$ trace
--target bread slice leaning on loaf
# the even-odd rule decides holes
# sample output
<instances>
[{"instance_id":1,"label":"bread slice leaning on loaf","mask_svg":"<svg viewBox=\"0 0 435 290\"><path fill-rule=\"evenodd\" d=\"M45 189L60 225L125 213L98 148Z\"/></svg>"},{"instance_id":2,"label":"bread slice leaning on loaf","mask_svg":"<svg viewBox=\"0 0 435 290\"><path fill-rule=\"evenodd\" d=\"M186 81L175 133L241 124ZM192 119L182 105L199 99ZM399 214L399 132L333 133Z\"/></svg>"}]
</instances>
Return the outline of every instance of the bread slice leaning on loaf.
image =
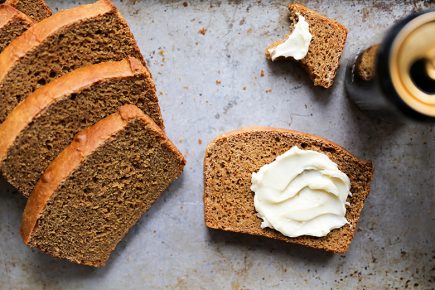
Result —
<instances>
[{"instance_id":1,"label":"bread slice leaning on loaf","mask_svg":"<svg viewBox=\"0 0 435 290\"><path fill-rule=\"evenodd\" d=\"M142 110L159 126L163 129L164 127L156 93L154 82L147 68L137 59L130 57L120 61L112 61L86 66L66 74L41 87L31 94L16 106L0 126L0 173L7 181L25 196L29 196L37 182L51 161L71 142L75 134L105 117L115 112L123 104L134 104Z\"/></svg>"},{"instance_id":2,"label":"bread slice leaning on loaf","mask_svg":"<svg viewBox=\"0 0 435 290\"><path fill-rule=\"evenodd\" d=\"M360 160L341 147L325 139L312 135L291 130L262 127L256 127L239 130L221 135L209 144L206 150L204 164L204 199L205 223L209 228L261 236L337 253L344 253L348 250L357 226L365 200L369 194L373 171L372 162ZM254 206L254 193L250 190L252 173L257 172L264 165L272 162L278 156L289 150L292 146L297 146L301 149L312 150L326 154L351 180L351 191L353 195L346 200L351 204L347 208L346 217L350 224L332 231L324 237L319 238L307 236L292 238L287 237L272 229L259 227L262 221L257 215Z\"/></svg>"},{"instance_id":3,"label":"bread slice leaning on loaf","mask_svg":"<svg viewBox=\"0 0 435 290\"><path fill-rule=\"evenodd\" d=\"M23 13L9 5L4 4L0 4L0 53L16 38L29 28L33 24L33 20Z\"/></svg>"},{"instance_id":4,"label":"bread slice leaning on loaf","mask_svg":"<svg viewBox=\"0 0 435 290\"><path fill-rule=\"evenodd\" d=\"M74 140L49 166L29 198L24 211L21 232L25 243L55 257L67 259L75 263L98 267L104 265L120 240L157 199L160 195L181 173L185 164L185 159L160 128L152 120L136 107L132 105L125 105L113 114L77 134Z\"/></svg>"},{"instance_id":5,"label":"bread slice leaning on loaf","mask_svg":"<svg viewBox=\"0 0 435 290\"><path fill-rule=\"evenodd\" d=\"M110 0L100 0L93 4L83 5L59 12L32 26L25 32L11 43L0 55L0 112L0 123L4 121L8 113L29 94L39 87L62 75L85 65L114 60L121 60L129 56L133 56L141 61L144 66L146 65L133 36L125 20Z\"/></svg>"},{"instance_id":6,"label":"bread slice leaning on loaf","mask_svg":"<svg viewBox=\"0 0 435 290\"><path fill-rule=\"evenodd\" d=\"M6 0L5 3L14 7L24 13L30 17L35 21L40 21L52 15L52 11L45 2L44 0Z\"/></svg>"}]
</instances>

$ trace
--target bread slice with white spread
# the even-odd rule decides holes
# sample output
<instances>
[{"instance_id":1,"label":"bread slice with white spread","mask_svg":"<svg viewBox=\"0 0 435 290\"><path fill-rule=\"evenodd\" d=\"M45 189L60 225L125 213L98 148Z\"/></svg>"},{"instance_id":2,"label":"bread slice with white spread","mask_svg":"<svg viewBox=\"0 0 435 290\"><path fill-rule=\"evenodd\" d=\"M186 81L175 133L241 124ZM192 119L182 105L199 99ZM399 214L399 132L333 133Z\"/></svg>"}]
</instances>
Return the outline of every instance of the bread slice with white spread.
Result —
<instances>
[{"instance_id":1,"label":"bread slice with white spread","mask_svg":"<svg viewBox=\"0 0 435 290\"><path fill-rule=\"evenodd\" d=\"M312 135L291 130L262 127L254 127L226 133L218 137L208 145L205 155L204 166L204 207L205 223L209 228L266 237L309 247L342 254L348 250L354 235L366 199L370 190L370 185L373 175L373 167L371 162L359 159L340 146L328 140ZM261 167L274 161L278 157L295 146L302 150L312 150L323 154L338 165L338 169L348 176L350 180L350 191L352 195L347 197L347 203L345 217L348 223L338 229L334 229L325 236L317 237L306 235L295 237L289 237L269 227L262 228L262 220L259 216L254 205L254 193L251 189L252 174L258 172Z\"/></svg>"}]
</instances>

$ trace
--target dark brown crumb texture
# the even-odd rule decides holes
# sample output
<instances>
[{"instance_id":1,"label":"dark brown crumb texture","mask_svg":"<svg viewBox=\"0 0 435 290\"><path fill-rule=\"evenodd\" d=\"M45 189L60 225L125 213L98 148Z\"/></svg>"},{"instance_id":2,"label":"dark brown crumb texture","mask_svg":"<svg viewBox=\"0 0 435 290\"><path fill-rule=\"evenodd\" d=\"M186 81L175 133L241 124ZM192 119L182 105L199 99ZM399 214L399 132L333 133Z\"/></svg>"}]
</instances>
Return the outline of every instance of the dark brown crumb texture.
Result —
<instances>
[{"instance_id":1,"label":"dark brown crumb texture","mask_svg":"<svg viewBox=\"0 0 435 290\"><path fill-rule=\"evenodd\" d=\"M130 77L116 78L98 82L82 90L74 93L52 104L39 115L23 130L9 150L6 158L1 165L1 171L6 180L24 195L28 197L39 179L49 164L73 139L76 133L114 112L123 104L133 104L137 106L155 121L158 126L163 127L160 111L154 85L149 79L142 75L137 75Z\"/></svg>"},{"instance_id":2,"label":"dark brown crumb texture","mask_svg":"<svg viewBox=\"0 0 435 290\"><path fill-rule=\"evenodd\" d=\"M52 15L52 12L50 8L46 5L45 1L41 0L12 0L10 4L11 4L17 9L29 16L34 20L38 22Z\"/></svg>"},{"instance_id":3,"label":"dark brown crumb texture","mask_svg":"<svg viewBox=\"0 0 435 290\"><path fill-rule=\"evenodd\" d=\"M30 27L31 23L30 23L19 17L15 17L5 25L2 27L0 27L0 53L2 52L5 47L9 45L11 41L18 37L20 35Z\"/></svg>"},{"instance_id":4,"label":"dark brown crumb texture","mask_svg":"<svg viewBox=\"0 0 435 290\"><path fill-rule=\"evenodd\" d=\"M17 63L0 83L0 100L3 104L0 108L0 122L3 122L7 115L20 101L37 88L47 83L51 80L82 66L112 60L121 60L129 56L137 57L146 65L126 22L116 13L116 10L101 16L74 24L60 31L45 41L35 49L30 52Z\"/></svg>"},{"instance_id":5,"label":"dark brown crumb texture","mask_svg":"<svg viewBox=\"0 0 435 290\"><path fill-rule=\"evenodd\" d=\"M369 193L373 169L370 161L361 161L339 146L333 143L317 137L293 131L269 129L250 129L219 137L208 146L205 157L204 166L204 196L205 222L208 227L221 230L263 236L287 242L338 253L343 253L347 251L353 237L366 198ZM351 191L354 195L346 200L351 204L347 208L346 218L351 223L339 229L334 230L325 237L320 238L305 236L294 238L289 238L274 230L268 228L260 229L261 219L256 216L253 197L254 193L250 190L251 182L251 174L258 171L262 166L269 163L295 145L302 149L308 149L324 153L333 161L338 164L339 169L348 175L351 180Z\"/></svg>"},{"instance_id":6,"label":"dark brown crumb texture","mask_svg":"<svg viewBox=\"0 0 435 290\"><path fill-rule=\"evenodd\" d=\"M184 164L168 147L164 146L162 138L140 120L132 122L124 129L90 155L60 186L47 203L38 221L30 241L30 245L58 258L65 258L77 263L94 266L100 266L104 265L117 244L137 221L150 207L171 182L180 175Z\"/></svg>"}]
</instances>

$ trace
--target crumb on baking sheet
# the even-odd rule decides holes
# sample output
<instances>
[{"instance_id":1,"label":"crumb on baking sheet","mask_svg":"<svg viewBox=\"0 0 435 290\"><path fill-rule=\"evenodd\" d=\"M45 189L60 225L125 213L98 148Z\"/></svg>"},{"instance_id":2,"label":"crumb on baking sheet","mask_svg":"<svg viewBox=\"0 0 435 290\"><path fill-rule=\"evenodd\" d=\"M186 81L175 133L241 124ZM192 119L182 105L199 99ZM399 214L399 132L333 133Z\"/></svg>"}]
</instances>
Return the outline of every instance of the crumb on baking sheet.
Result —
<instances>
[{"instance_id":1,"label":"crumb on baking sheet","mask_svg":"<svg viewBox=\"0 0 435 290\"><path fill-rule=\"evenodd\" d=\"M260 72L260 76L263 77L264 77L265 74L263 69L261 69Z\"/></svg>"},{"instance_id":2,"label":"crumb on baking sheet","mask_svg":"<svg viewBox=\"0 0 435 290\"><path fill-rule=\"evenodd\" d=\"M220 85L222 82L219 80L217 80L215 81L216 85Z\"/></svg>"},{"instance_id":3,"label":"crumb on baking sheet","mask_svg":"<svg viewBox=\"0 0 435 290\"><path fill-rule=\"evenodd\" d=\"M202 143L202 139L200 137L198 140L198 144L201 145Z\"/></svg>"},{"instance_id":4,"label":"crumb on baking sheet","mask_svg":"<svg viewBox=\"0 0 435 290\"><path fill-rule=\"evenodd\" d=\"M272 89L270 88L265 91L267 93L271 93L272 91Z\"/></svg>"},{"instance_id":5,"label":"crumb on baking sheet","mask_svg":"<svg viewBox=\"0 0 435 290\"><path fill-rule=\"evenodd\" d=\"M207 31L208 30L204 27L201 27L198 31L200 34L205 35Z\"/></svg>"}]
</instances>

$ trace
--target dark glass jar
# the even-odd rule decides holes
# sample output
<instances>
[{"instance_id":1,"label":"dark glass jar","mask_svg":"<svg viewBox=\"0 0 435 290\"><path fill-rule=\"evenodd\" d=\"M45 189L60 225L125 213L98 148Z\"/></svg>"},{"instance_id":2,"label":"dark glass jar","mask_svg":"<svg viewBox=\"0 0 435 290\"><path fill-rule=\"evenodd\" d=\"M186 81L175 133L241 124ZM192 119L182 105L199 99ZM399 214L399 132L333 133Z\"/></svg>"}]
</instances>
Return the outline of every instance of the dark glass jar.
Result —
<instances>
[{"instance_id":1,"label":"dark glass jar","mask_svg":"<svg viewBox=\"0 0 435 290\"><path fill-rule=\"evenodd\" d=\"M391 28L386 35L381 44L373 46L361 52L357 57L348 67L346 72L345 85L348 96L363 110L375 111L389 117L415 119L413 120L435 122L435 10L430 10L411 15L402 20Z\"/></svg>"}]
</instances>

